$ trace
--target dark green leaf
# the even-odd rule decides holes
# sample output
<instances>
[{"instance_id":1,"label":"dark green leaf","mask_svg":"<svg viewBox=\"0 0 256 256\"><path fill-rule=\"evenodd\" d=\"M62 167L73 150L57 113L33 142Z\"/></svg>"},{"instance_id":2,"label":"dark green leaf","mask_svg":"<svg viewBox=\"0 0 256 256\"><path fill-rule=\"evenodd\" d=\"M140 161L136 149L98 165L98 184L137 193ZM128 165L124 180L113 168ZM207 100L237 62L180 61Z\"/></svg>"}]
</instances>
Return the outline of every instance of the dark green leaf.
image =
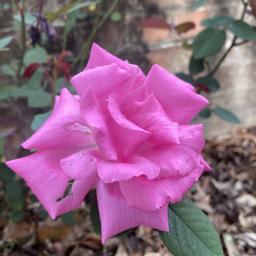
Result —
<instances>
[{"instance_id":1,"label":"dark green leaf","mask_svg":"<svg viewBox=\"0 0 256 256\"><path fill-rule=\"evenodd\" d=\"M205 118L209 118L211 115L211 110L208 108L206 108L202 110L199 114L200 117Z\"/></svg>"},{"instance_id":2,"label":"dark green leaf","mask_svg":"<svg viewBox=\"0 0 256 256\"><path fill-rule=\"evenodd\" d=\"M14 202L18 202L24 199L24 192L23 185L18 181L11 181L6 184L6 186L5 190L7 197L8 201Z\"/></svg>"},{"instance_id":3,"label":"dark green leaf","mask_svg":"<svg viewBox=\"0 0 256 256\"><path fill-rule=\"evenodd\" d=\"M189 83L192 84L193 84L193 77L191 75L180 72L178 73L175 74L175 75L184 81Z\"/></svg>"},{"instance_id":4,"label":"dark green leaf","mask_svg":"<svg viewBox=\"0 0 256 256\"><path fill-rule=\"evenodd\" d=\"M4 153L4 152L5 138L0 138L0 155L1 157ZM1 173L1 168L0 167L0 171ZM1 174L0 175L1 177Z\"/></svg>"},{"instance_id":5,"label":"dark green leaf","mask_svg":"<svg viewBox=\"0 0 256 256\"><path fill-rule=\"evenodd\" d=\"M229 16L217 16L217 17L206 19L201 22L202 25L206 27L225 27L227 26L234 21L234 18L233 18Z\"/></svg>"},{"instance_id":6,"label":"dark green leaf","mask_svg":"<svg viewBox=\"0 0 256 256\"><path fill-rule=\"evenodd\" d=\"M0 163L0 180L4 182L5 183L13 181L14 177L15 176L13 171L9 168L8 167L5 163Z\"/></svg>"},{"instance_id":7,"label":"dark green leaf","mask_svg":"<svg viewBox=\"0 0 256 256\"><path fill-rule=\"evenodd\" d=\"M200 84L205 86L210 92L214 92L218 90L220 87L219 82L215 79L212 77L203 77L196 80L196 84Z\"/></svg>"},{"instance_id":8,"label":"dark green leaf","mask_svg":"<svg viewBox=\"0 0 256 256\"><path fill-rule=\"evenodd\" d=\"M190 60L189 69L190 73L193 74L197 74L203 71L204 69L204 59L195 59L194 60L193 55Z\"/></svg>"},{"instance_id":9,"label":"dark green leaf","mask_svg":"<svg viewBox=\"0 0 256 256\"><path fill-rule=\"evenodd\" d=\"M218 106L214 108L213 107L212 111L214 114L228 122L237 124L241 122L240 121L239 119L235 114L228 110L224 108Z\"/></svg>"},{"instance_id":10,"label":"dark green leaf","mask_svg":"<svg viewBox=\"0 0 256 256\"><path fill-rule=\"evenodd\" d=\"M256 40L256 30L254 30L252 26L251 26L247 23L243 21L239 20L234 20L236 21L232 22L228 28L233 34L239 38L246 40Z\"/></svg>"},{"instance_id":11,"label":"dark green leaf","mask_svg":"<svg viewBox=\"0 0 256 256\"><path fill-rule=\"evenodd\" d=\"M160 235L161 238L169 250L176 256L222 256L223 254L220 241L217 233L205 214L194 204L185 199L181 202L173 205L169 205L169 224L170 232L161 232Z\"/></svg>"},{"instance_id":12,"label":"dark green leaf","mask_svg":"<svg viewBox=\"0 0 256 256\"><path fill-rule=\"evenodd\" d=\"M27 66L33 63L46 63L49 58L49 57L45 49L39 46L32 48L26 52L26 53L24 57L24 62L25 66Z\"/></svg>"},{"instance_id":13,"label":"dark green leaf","mask_svg":"<svg viewBox=\"0 0 256 256\"><path fill-rule=\"evenodd\" d=\"M74 225L76 222L75 216L75 212L68 212L70 213L63 214L61 217L62 220L65 224L70 225Z\"/></svg>"},{"instance_id":14,"label":"dark green leaf","mask_svg":"<svg viewBox=\"0 0 256 256\"><path fill-rule=\"evenodd\" d=\"M2 50L12 41L13 37L14 36L7 36L5 37L0 39L0 52Z\"/></svg>"},{"instance_id":15,"label":"dark green leaf","mask_svg":"<svg viewBox=\"0 0 256 256\"><path fill-rule=\"evenodd\" d=\"M223 47L226 40L226 32L223 30L219 30L212 28L208 28L203 31L199 33L196 37L193 42L192 49L193 47L193 54L195 59L199 59L213 55L219 52L222 48Z\"/></svg>"},{"instance_id":16,"label":"dark green leaf","mask_svg":"<svg viewBox=\"0 0 256 256\"><path fill-rule=\"evenodd\" d=\"M31 126L32 130L36 131L37 130L41 127L40 126L47 120L51 113L50 111L48 112L36 115L33 120Z\"/></svg>"},{"instance_id":17,"label":"dark green leaf","mask_svg":"<svg viewBox=\"0 0 256 256\"><path fill-rule=\"evenodd\" d=\"M101 226L98 207L96 195L94 192L94 196L91 208L90 209L90 218L93 229L97 234L101 234Z\"/></svg>"},{"instance_id":18,"label":"dark green leaf","mask_svg":"<svg viewBox=\"0 0 256 256\"><path fill-rule=\"evenodd\" d=\"M192 6L192 9L195 9L193 10L197 9L202 6L206 3L206 0L194 0L194 2Z\"/></svg>"}]
</instances>

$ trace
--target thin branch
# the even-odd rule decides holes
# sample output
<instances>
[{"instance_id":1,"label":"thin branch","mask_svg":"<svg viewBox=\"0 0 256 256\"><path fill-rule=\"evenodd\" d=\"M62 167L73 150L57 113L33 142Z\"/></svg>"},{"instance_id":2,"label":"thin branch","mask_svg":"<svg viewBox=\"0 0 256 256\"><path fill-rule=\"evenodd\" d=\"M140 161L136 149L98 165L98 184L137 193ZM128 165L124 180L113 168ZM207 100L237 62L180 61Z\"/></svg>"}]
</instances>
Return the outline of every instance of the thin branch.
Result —
<instances>
[{"instance_id":1,"label":"thin branch","mask_svg":"<svg viewBox=\"0 0 256 256\"><path fill-rule=\"evenodd\" d=\"M113 0L112 4L104 15L101 20L98 20L87 40L84 44L82 48L81 52L77 58L74 63L74 65L79 64L80 66L84 64L83 63L87 56L91 45L98 31L104 24L107 20L116 7L119 1L120 0Z\"/></svg>"},{"instance_id":2,"label":"thin branch","mask_svg":"<svg viewBox=\"0 0 256 256\"><path fill-rule=\"evenodd\" d=\"M233 47L241 45L248 42L248 40L245 40L241 42L237 43L236 41L238 37L236 36L234 36L232 40L231 44L226 51L219 60L215 66L208 74L208 76L213 76L217 71L221 65L222 63L228 55L232 49ZM246 2L243 0L242 0L243 4L243 10L240 19L242 22L245 16L248 4L248 2Z\"/></svg>"}]
</instances>

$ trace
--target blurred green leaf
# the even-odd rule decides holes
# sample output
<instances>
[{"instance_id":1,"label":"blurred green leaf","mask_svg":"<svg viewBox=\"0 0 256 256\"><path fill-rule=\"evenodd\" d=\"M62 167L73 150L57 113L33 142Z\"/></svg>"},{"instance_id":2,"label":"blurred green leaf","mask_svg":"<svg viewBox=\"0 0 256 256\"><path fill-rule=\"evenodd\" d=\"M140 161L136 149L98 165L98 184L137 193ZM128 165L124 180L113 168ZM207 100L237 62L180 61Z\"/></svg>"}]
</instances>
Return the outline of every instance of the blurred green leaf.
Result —
<instances>
[{"instance_id":1,"label":"blurred green leaf","mask_svg":"<svg viewBox=\"0 0 256 256\"><path fill-rule=\"evenodd\" d=\"M201 23L203 26L210 28L211 26L212 28L215 27L226 27L234 21L234 18L233 18L229 16L218 16L216 17L215 17L203 20Z\"/></svg>"},{"instance_id":2,"label":"blurred green leaf","mask_svg":"<svg viewBox=\"0 0 256 256\"><path fill-rule=\"evenodd\" d=\"M1 137L3 138L0 138L0 156L3 156L4 154L4 148L5 142L5 138ZM1 173L0 174L0 180L1 178ZM1 168L0 167L0 172L1 172Z\"/></svg>"},{"instance_id":3,"label":"blurred green leaf","mask_svg":"<svg viewBox=\"0 0 256 256\"><path fill-rule=\"evenodd\" d=\"M1 66L0 73L5 75L12 76L12 77L16 76L16 72L14 71L10 65L4 64L2 65Z\"/></svg>"},{"instance_id":4,"label":"blurred green leaf","mask_svg":"<svg viewBox=\"0 0 256 256\"><path fill-rule=\"evenodd\" d=\"M199 114L200 117L205 118L209 118L211 115L211 110L208 108L206 108L202 110Z\"/></svg>"},{"instance_id":5,"label":"blurred green leaf","mask_svg":"<svg viewBox=\"0 0 256 256\"><path fill-rule=\"evenodd\" d=\"M211 77L203 77L201 78L200 78L196 80L196 84L201 84L205 86L210 92L214 92L218 90L220 87L219 83L215 78Z\"/></svg>"},{"instance_id":6,"label":"blurred green leaf","mask_svg":"<svg viewBox=\"0 0 256 256\"><path fill-rule=\"evenodd\" d=\"M247 23L243 21L239 20L234 20L236 21L232 22L228 28L233 34L239 38L246 40L256 40L256 30L251 26Z\"/></svg>"},{"instance_id":7,"label":"blurred green leaf","mask_svg":"<svg viewBox=\"0 0 256 256\"><path fill-rule=\"evenodd\" d=\"M71 84L65 77L60 77L62 78L58 78L56 81L55 86L56 93L60 93L61 89L66 88L70 91L70 92L75 94L76 93L75 89Z\"/></svg>"},{"instance_id":8,"label":"blurred green leaf","mask_svg":"<svg viewBox=\"0 0 256 256\"><path fill-rule=\"evenodd\" d=\"M226 39L226 32L223 30L219 30L212 28L207 28L201 32L197 35L193 42L192 49L193 47L193 55L195 59L199 59L213 55L217 53L221 50L225 43Z\"/></svg>"},{"instance_id":9,"label":"blurred green leaf","mask_svg":"<svg viewBox=\"0 0 256 256\"><path fill-rule=\"evenodd\" d=\"M194 2L192 6L193 11L194 10L197 9L202 6L206 3L206 0L194 0Z\"/></svg>"},{"instance_id":10,"label":"blurred green leaf","mask_svg":"<svg viewBox=\"0 0 256 256\"><path fill-rule=\"evenodd\" d=\"M190 60L189 66L189 70L191 74L197 74L203 71L204 69L204 59L194 59L193 55Z\"/></svg>"},{"instance_id":11,"label":"blurred green leaf","mask_svg":"<svg viewBox=\"0 0 256 256\"><path fill-rule=\"evenodd\" d=\"M4 182L5 183L13 181L13 180L15 176L13 171L4 163L0 163L0 180Z\"/></svg>"},{"instance_id":12,"label":"blurred green leaf","mask_svg":"<svg viewBox=\"0 0 256 256\"><path fill-rule=\"evenodd\" d=\"M0 100L5 100L13 96L16 91L17 89L18 91L18 87L12 86L1 86L0 89Z\"/></svg>"},{"instance_id":13,"label":"blurred green leaf","mask_svg":"<svg viewBox=\"0 0 256 256\"><path fill-rule=\"evenodd\" d=\"M189 83L192 84L193 84L194 80L193 82L193 77L191 75L180 72L176 73L175 75L184 81Z\"/></svg>"},{"instance_id":14,"label":"blurred green leaf","mask_svg":"<svg viewBox=\"0 0 256 256\"><path fill-rule=\"evenodd\" d=\"M101 226L99 214L98 206L97 202L96 193L94 193L94 196L91 208L90 209L90 218L93 229L94 230L96 234L101 234Z\"/></svg>"},{"instance_id":15,"label":"blurred green leaf","mask_svg":"<svg viewBox=\"0 0 256 256\"><path fill-rule=\"evenodd\" d=\"M24 16L25 16L25 24L30 26L36 24L37 20L37 18L29 12L26 12ZM21 18L20 14L16 14L15 16L14 14L14 18L16 21L21 23Z\"/></svg>"},{"instance_id":16,"label":"blurred green leaf","mask_svg":"<svg viewBox=\"0 0 256 256\"><path fill-rule=\"evenodd\" d=\"M232 123L236 124L240 123L240 121L238 117L232 112L222 107L216 106L218 107L213 108L212 111L214 114L226 121Z\"/></svg>"},{"instance_id":17,"label":"blurred green leaf","mask_svg":"<svg viewBox=\"0 0 256 256\"><path fill-rule=\"evenodd\" d=\"M110 17L111 21L115 22L119 22L122 18L122 16L120 12L118 11L114 11L111 15Z\"/></svg>"},{"instance_id":18,"label":"blurred green leaf","mask_svg":"<svg viewBox=\"0 0 256 256\"><path fill-rule=\"evenodd\" d=\"M68 225L74 225L76 222L75 216L75 212L73 211L74 212L70 212L62 215L61 218L64 223Z\"/></svg>"},{"instance_id":19,"label":"blurred green leaf","mask_svg":"<svg viewBox=\"0 0 256 256\"><path fill-rule=\"evenodd\" d=\"M50 106L51 104L52 99L51 94L48 93L41 89L37 89L30 93L30 94L28 98L28 106L32 108L42 108Z\"/></svg>"},{"instance_id":20,"label":"blurred green leaf","mask_svg":"<svg viewBox=\"0 0 256 256\"><path fill-rule=\"evenodd\" d=\"M47 120L51 113L50 111L48 112L36 115L33 120L31 126L32 130L36 131L37 130L41 127L41 125Z\"/></svg>"},{"instance_id":21,"label":"blurred green leaf","mask_svg":"<svg viewBox=\"0 0 256 256\"><path fill-rule=\"evenodd\" d=\"M6 198L8 203L12 209L14 211L18 212L23 211L24 206L25 202L25 194L24 190L25 190L23 185L20 181L14 180L7 183L5 187L5 192Z\"/></svg>"},{"instance_id":22,"label":"blurred green leaf","mask_svg":"<svg viewBox=\"0 0 256 256\"><path fill-rule=\"evenodd\" d=\"M198 256L224 256L222 249L220 240L218 234L211 223L207 217L196 205L186 199L181 202L176 204L170 204L168 208L169 216L169 232L160 232L160 236L163 241L172 254L176 256L189 256L193 255Z\"/></svg>"},{"instance_id":23,"label":"blurred green leaf","mask_svg":"<svg viewBox=\"0 0 256 256\"><path fill-rule=\"evenodd\" d=\"M24 62L25 66L27 66L33 63L44 63L48 61L49 57L49 56L44 48L40 47L41 46L36 46L27 51L24 57Z\"/></svg>"},{"instance_id":24,"label":"blurred green leaf","mask_svg":"<svg viewBox=\"0 0 256 256\"><path fill-rule=\"evenodd\" d=\"M14 36L7 36L0 39L0 52L2 50L12 41L13 37Z\"/></svg>"}]
</instances>

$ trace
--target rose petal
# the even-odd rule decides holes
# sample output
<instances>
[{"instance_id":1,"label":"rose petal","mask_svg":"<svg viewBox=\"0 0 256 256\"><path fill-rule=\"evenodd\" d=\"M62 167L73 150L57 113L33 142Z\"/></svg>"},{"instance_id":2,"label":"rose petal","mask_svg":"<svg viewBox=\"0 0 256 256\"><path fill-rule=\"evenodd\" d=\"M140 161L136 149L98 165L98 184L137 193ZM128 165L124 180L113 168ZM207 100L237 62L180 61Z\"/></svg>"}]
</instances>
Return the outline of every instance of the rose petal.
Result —
<instances>
[{"instance_id":1,"label":"rose petal","mask_svg":"<svg viewBox=\"0 0 256 256\"><path fill-rule=\"evenodd\" d=\"M81 98L87 90L91 89L98 99L103 100L107 98L113 91L117 92L118 90L125 91L129 91L128 87L132 86L132 77L131 73L124 69L120 68L117 64L114 63L109 65L105 66L96 67L96 68L83 71L72 77L71 82L76 89Z\"/></svg>"},{"instance_id":2,"label":"rose petal","mask_svg":"<svg viewBox=\"0 0 256 256\"><path fill-rule=\"evenodd\" d=\"M204 107L208 105L208 101L202 96L196 93L195 92L192 86L180 79L174 75L169 73L162 68L158 65L153 65L146 78L145 85L150 93L153 93L156 98L160 103L167 114L171 120L180 124L188 124Z\"/></svg>"},{"instance_id":3,"label":"rose petal","mask_svg":"<svg viewBox=\"0 0 256 256\"><path fill-rule=\"evenodd\" d=\"M42 152L37 152L25 157L9 161L6 164L25 180L27 184L53 219L59 215L73 210L79 208L86 194L96 183L96 179L97 175L96 172L92 173L84 180L75 181L72 187L70 195L67 195L64 199L63 197L68 185L69 178L62 170L59 163L61 159L72 153L70 150L45 150Z\"/></svg>"},{"instance_id":4,"label":"rose petal","mask_svg":"<svg viewBox=\"0 0 256 256\"><path fill-rule=\"evenodd\" d=\"M145 76L141 70L137 65L129 64L128 61L124 61L121 59L115 56L101 47L95 43L93 43L90 53L90 55L87 66L86 66L85 70L87 70L103 66L109 65L114 63L121 68L126 70L135 78L134 81L137 84L141 84L145 81Z\"/></svg>"},{"instance_id":5,"label":"rose petal","mask_svg":"<svg viewBox=\"0 0 256 256\"><path fill-rule=\"evenodd\" d=\"M88 90L84 95L81 101L81 118L92 130L94 134L94 138L96 143L100 150L105 156L107 159L116 160L117 158L117 152L112 140L110 132L107 123L108 114L102 107L92 91Z\"/></svg>"},{"instance_id":6,"label":"rose petal","mask_svg":"<svg viewBox=\"0 0 256 256\"><path fill-rule=\"evenodd\" d=\"M134 156L126 162L114 162L104 161L102 160L98 162L97 167L98 174L101 179L105 182L108 183L112 183L117 181L126 180L127 180L133 177L137 177L141 175L145 175L149 180L153 179L157 177L160 171L160 168L152 162L142 157L136 156Z\"/></svg>"},{"instance_id":7,"label":"rose petal","mask_svg":"<svg viewBox=\"0 0 256 256\"><path fill-rule=\"evenodd\" d=\"M77 180L86 179L92 175L90 174L95 174L96 176L96 161L97 161L93 154L93 152L88 150L84 150L75 153L66 157L66 158L61 159L60 163L61 167L66 175L73 179Z\"/></svg>"},{"instance_id":8,"label":"rose petal","mask_svg":"<svg viewBox=\"0 0 256 256\"><path fill-rule=\"evenodd\" d=\"M82 131L74 130L72 129L73 125L79 122L80 108L79 103L72 94L69 93L67 89L63 89L60 97L57 104L54 109L51 115L41 127L28 139L21 145L27 149L35 149L40 150L53 148L64 147L88 147L92 142L91 135Z\"/></svg>"},{"instance_id":9,"label":"rose petal","mask_svg":"<svg viewBox=\"0 0 256 256\"><path fill-rule=\"evenodd\" d=\"M176 123L171 121L163 110L161 106L157 101L153 95L149 95L144 101L140 102L134 102L132 107L126 111L125 115L126 115L128 119L144 129L152 133L151 137L154 141L158 143L158 144L165 143L179 144L179 125Z\"/></svg>"},{"instance_id":10,"label":"rose petal","mask_svg":"<svg viewBox=\"0 0 256 256\"><path fill-rule=\"evenodd\" d=\"M136 148L144 141L151 136L151 133L141 128L127 119L120 110L116 99L113 96L108 99L108 109L110 114L113 119L108 121L109 130L112 135L112 139L115 145L117 151L120 157L129 155L133 153Z\"/></svg>"},{"instance_id":11,"label":"rose petal","mask_svg":"<svg viewBox=\"0 0 256 256\"><path fill-rule=\"evenodd\" d=\"M133 207L127 205L121 194L117 184L106 184L100 181L97 186L97 197L99 209L100 218L101 222L101 234L102 242L105 243L108 239L117 234L128 229L133 228L137 226L142 225L164 231L169 231L168 218L167 206L161 209L156 211L146 211Z\"/></svg>"},{"instance_id":12,"label":"rose petal","mask_svg":"<svg viewBox=\"0 0 256 256\"><path fill-rule=\"evenodd\" d=\"M203 171L203 165L202 164L186 176L180 177L174 177L151 181L143 177L134 178L130 180L120 182L120 188L123 195L126 201L129 205L137 207L147 211L154 211L163 207L166 207L170 202L175 203L180 201L184 195L200 177Z\"/></svg>"},{"instance_id":13,"label":"rose petal","mask_svg":"<svg viewBox=\"0 0 256 256\"><path fill-rule=\"evenodd\" d=\"M204 138L204 134L203 125L201 124L198 124L194 125L184 125L180 126L180 141L182 145L185 145L193 149L199 153L201 152L205 144Z\"/></svg>"},{"instance_id":14,"label":"rose petal","mask_svg":"<svg viewBox=\"0 0 256 256\"><path fill-rule=\"evenodd\" d=\"M200 155L192 149L186 146L180 145L174 145L170 146L168 145L156 147L152 150L142 153L142 156L152 161L160 167L161 171L158 178L168 177L183 176L187 175L195 169L200 163Z\"/></svg>"}]
</instances>

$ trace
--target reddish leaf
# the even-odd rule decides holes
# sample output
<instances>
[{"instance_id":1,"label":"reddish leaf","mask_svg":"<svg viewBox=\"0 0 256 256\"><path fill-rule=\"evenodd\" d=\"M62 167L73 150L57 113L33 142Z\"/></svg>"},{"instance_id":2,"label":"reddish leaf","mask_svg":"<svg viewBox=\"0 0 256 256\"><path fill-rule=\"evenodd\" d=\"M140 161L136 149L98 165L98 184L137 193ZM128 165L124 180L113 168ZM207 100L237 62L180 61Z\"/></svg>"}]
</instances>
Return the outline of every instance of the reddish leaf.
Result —
<instances>
[{"instance_id":1,"label":"reddish leaf","mask_svg":"<svg viewBox=\"0 0 256 256\"><path fill-rule=\"evenodd\" d=\"M160 17L147 17L140 21L139 26L143 28L150 28L167 29L172 29L171 25L164 19L166 18Z\"/></svg>"},{"instance_id":2,"label":"reddish leaf","mask_svg":"<svg viewBox=\"0 0 256 256\"><path fill-rule=\"evenodd\" d=\"M28 66L26 68L23 74L23 78L27 79L31 78L34 73L38 68L40 65L39 63L33 63Z\"/></svg>"},{"instance_id":3,"label":"reddish leaf","mask_svg":"<svg viewBox=\"0 0 256 256\"><path fill-rule=\"evenodd\" d=\"M209 88L205 85L200 83L195 84L195 87L198 88L198 89L203 91L207 93L211 93L210 92Z\"/></svg>"},{"instance_id":4,"label":"reddish leaf","mask_svg":"<svg viewBox=\"0 0 256 256\"><path fill-rule=\"evenodd\" d=\"M180 34L188 32L188 31L193 29L195 28L195 24L192 22L184 22L175 26L175 30Z\"/></svg>"}]
</instances>

